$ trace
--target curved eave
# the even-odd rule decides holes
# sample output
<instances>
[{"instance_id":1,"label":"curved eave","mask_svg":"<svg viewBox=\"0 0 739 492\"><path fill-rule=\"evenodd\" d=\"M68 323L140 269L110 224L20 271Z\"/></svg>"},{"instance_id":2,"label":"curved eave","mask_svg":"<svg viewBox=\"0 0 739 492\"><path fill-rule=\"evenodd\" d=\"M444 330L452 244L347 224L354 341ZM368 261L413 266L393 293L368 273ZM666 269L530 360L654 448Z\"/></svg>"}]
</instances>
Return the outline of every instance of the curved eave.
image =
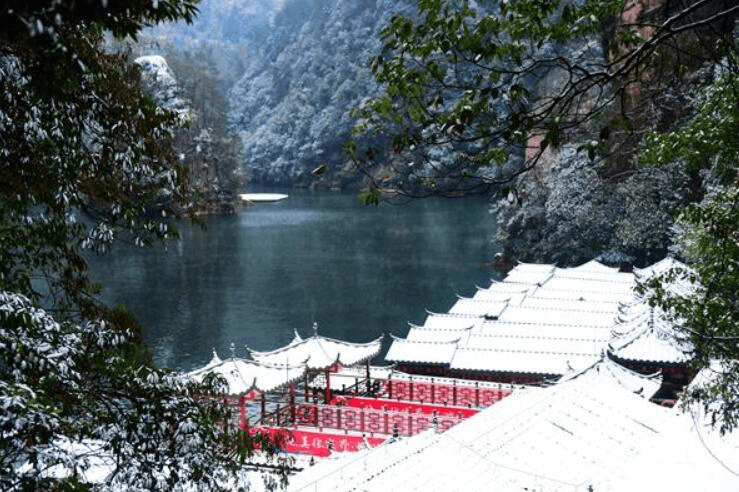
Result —
<instances>
[{"instance_id":1,"label":"curved eave","mask_svg":"<svg viewBox=\"0 0 739 492\"><path fill-rule=\"evenodd\" d=\"M316 370L322 370L327 369L338 363L345 366L350 366L370 360L379 354L382 348L383 335L370 342L364 343L356 343L343 341L316 335L293 344L271 351L256 351L249 349L250 354L253 359L269 363L269 361L276 362L283 356L288 360L298 358L304 358L309 369ZM339 347L331 347L328 351L324 344L331 344ZM317 348L303 348L313 343ZM358 356L352 355L353 351L363 352Z\"/></svg>"},{"instance_id":2,"label":"curved eave","mask_svg":"<svg viewBox=\"0 0 739 492\"><path fill-rule=\"evenodd\" d=\"M665 359L645 358L623 357L619 356L617 352L613 351L609 344L607 352L609 358L620 364L626 364L643 365L659 367L681 368L689 366L690 360L688 357L681 361L673 359L671 360Z\"/></svg>"},{"instance_id":3,"label":"curved eave","mask_svg":"<svg viewBox=\"0 0 739 492\"><path fill-rule=\"evenodd\" d=\"M269 392L293 383L301 379L306 371L305 364L286 366L268 364L250 360L229 358L216 365L209 365L188 373L188 377L194 379L204 378L207 374L216 374L224 378L229 383L229 394L245 394L253 390L263 393ZM268 371L275 373L266 378L264 374L244 375L241 365L254 368L254 372Z\"/></svg>"},{"instance_id":4,"label":"curved eave","mask_svg":"<svg viewBox=\"0 0 739 492\"><path fill-rule=\"evenodd\" d=\"M397 337L391 334L392 342L385 359L389 361L406 363L444 365L449 364L457 347L458 340L438 342L434 341L417 341L409 340ZM408 347L414 347L415 349L408 350Z\"/></svg>"}]
</instances>

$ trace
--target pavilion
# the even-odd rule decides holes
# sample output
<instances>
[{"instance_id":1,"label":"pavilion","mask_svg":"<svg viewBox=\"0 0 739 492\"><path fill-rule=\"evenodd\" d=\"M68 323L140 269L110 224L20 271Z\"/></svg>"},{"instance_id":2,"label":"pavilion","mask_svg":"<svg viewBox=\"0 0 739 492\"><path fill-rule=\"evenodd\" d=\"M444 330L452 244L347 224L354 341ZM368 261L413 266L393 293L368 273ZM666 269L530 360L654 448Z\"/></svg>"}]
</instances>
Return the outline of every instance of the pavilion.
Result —
<instances>
[{"instance_id":1,"label":"pavilion","mask_svg":"<svg viewBox=\"0 0 739 492\"><path fill-rule=\"evenodd\" d=\"M263 364L277 364L294 365L300 363L305 363L307 370L305 376L305 398L308 399L308 384L310 378L320 374L324 375L325 381L323 388L325 402L331 401L330 373L336 371L342 367L349 367L364 364L366 371L366 381L368 386L370 378L370 361L381 352L383 336L367 343L353 343L325 337L318 335L318 324L314 323L312 336L304 339L295 331L294 339L286 346L270 351L258 351L247 348L252 359Z\"/></svg>"}]
</instances>

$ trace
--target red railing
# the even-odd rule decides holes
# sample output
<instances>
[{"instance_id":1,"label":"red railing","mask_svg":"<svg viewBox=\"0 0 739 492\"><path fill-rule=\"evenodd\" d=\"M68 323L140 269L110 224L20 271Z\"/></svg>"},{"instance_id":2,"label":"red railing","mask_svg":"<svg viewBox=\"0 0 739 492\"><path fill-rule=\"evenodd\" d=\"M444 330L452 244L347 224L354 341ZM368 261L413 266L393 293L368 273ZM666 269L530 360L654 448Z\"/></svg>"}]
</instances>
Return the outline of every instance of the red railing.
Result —
<instances>
[{"instance_id":1,"label":"red railing","mask_svg":"<svg viewBox=\"0 0 739 492\"><path fill-rule=\"evenodd\" d=\"M456 406L483 407L489 406L509 395L511 391L500 388L481 387L477 384L473 386L468 385L444 384L409 379L397 380L383 380L383 396L390 399L413 401L435 404L443 404Z\"/></svg>"},{"instance_id":2,"label":"red railing","mask_svg":"<svg viewBox=\"0 0 739 492\"><path fill-rule=\"evenodd\" d=\"M449 406L438 404L428 404L405 401L360 397L336 398L336 403L355 408L371 408L377 410L385 410L396 411L421 413L440 416L456 416L462 418L467 418L477 413L477 409Z\"/></svg>"},{"instance_id":3,"label":"red railing","mask_svg":"<svg viewBox=\"0 0 739 492\"><path fill-rule=\"evenodd\" d=\"M413 407L409 407L405 410L387 410L368 407L358 408L344 406L313 404L300 404L295 407L295 425L316 427L320 429L331 429L349 431L372 435L377 434L411 436L419 433L431 427L435 421L440 431L445 431L468 417L460 413L449 415L436 415L419 411L413 411ZM285 409L280 409L279 413L270 414L268 419L263 420L263 425L274 426L281 422L284 426L286 414Z\"/></svg>"}]
</instances>

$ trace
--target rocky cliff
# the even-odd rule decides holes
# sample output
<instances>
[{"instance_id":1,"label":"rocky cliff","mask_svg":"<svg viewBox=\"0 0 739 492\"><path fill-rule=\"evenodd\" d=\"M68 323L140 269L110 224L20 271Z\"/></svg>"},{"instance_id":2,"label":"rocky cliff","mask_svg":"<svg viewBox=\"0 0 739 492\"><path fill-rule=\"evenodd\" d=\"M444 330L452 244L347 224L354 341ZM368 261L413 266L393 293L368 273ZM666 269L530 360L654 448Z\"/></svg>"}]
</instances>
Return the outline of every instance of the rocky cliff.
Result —
<instances>
[{"instance_id":1,"label":"rocky cliff","mask_svg":"<svg viewBox=\"0 0 739 492\"><path fill-rule=\"evenodd\" d=\"M194 205L199 213L234 213L241 204L238 194L243 191L245 176L240 162L238 148L228 135L205 124L199 105L193 103L192 98L178 82L166 59L159 55L149 55L136 58L134 62L140 66L142 86L161 107L178 114L183 125L175 134L173 143L174 151L179 157L181 164L186 168Z\"/></svg>"}]
</instances>

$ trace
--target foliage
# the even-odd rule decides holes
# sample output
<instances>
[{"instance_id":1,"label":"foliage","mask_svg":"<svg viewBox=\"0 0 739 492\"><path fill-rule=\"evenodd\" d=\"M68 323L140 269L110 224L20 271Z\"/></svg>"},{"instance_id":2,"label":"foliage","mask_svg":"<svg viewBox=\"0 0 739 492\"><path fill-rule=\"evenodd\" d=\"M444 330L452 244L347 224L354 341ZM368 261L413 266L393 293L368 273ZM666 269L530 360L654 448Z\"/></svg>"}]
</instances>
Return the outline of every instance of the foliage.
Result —
<instances>
[{"instance_id":1,"label":"foliage","mask_svg":"<svg viewBox=\"0 0 739 492\"><path fill-rule=\"evenodd\" d=\"M73 4L50 2L46 8L31 11L25 2L10 2L0 16L6 29L0 36L2 99L0 103L0 133L3 143L0 152L0 275L3 289L21 293L38 302L43 298L55 309L83 316L94 314L95 304L90 296L96 291L88 282L81 250L108 251L116 237L140 245L174 234L167 221L178 201L185 201L184 177L168 147L177 122L174 115L159 110L138 88L138 69L127 64L121 55L105 53L101 47L101 28L111 28L116 34L131 34L131 30L149 20L169 19L173 15L189 18L195 9L190 2L160 2L155 9L147 1L131 7L129 17L119 17L120 4L111 5L110 11L80 1Z\"/></svg>"},{"instance_id":2,"label":"foliage","mask_svg":"<svg viewBox=\"0 0 739 492\"><path fill-rule=\"evenodd\" d=\"M0 296L0 406L4 409L0 416L0 487L4 490L41 490L86 485L86 473L96 466L104 468L103 490L175 490L184 486L202 490L222 489L255 446L272 446L265 439L231 431L230 410L219 403L215 395L222 394L225 381L213 379L196 384L180 375L144 366L132 367L127 355L138 349L130 333L120 331L101 321L79 325L57 321L22 296L4 292ZM208 404L195 404L195 396L213 395Z\"/></svg>"},{"instance_id":3,"label":"foliage","mask_svg":"<svg viewBox=\"0 0 739 492\"><path fill-rule=\"evenodd\" d=\"M169 146L179 123L177 116L162 109L140 91L138 68L129 64L121 54L104 52L101 41L105 33L133 36L146 24L175 19L191 20L197 9L190 0L156 0L59 2L55 0L24 2L11 0L0 9L0 199L0 475L1 490L76 490L95 489L175 490L189 487L203 490L227 488L231 475L253 449L253 438L229 431L229 410L216 400L201 406L193 397L223 391L222 380L195 385L175 374L149 366L134 322L125 313L103 307L95 299L97 288L88 280L83 252L106 253L117 239L141 245L168 238L176 233L169 220L190 206L186 178ZM106 476L86 478L84 469L95 462L105 464Z\"/></svg>"},{"instance_id":4,"label":"foliage","mask_svg":"<svg viewBox=\"0 0 739 492\"><path fill-rule=\"evenodd\" d=\"M736 293L739 288L739 188L736 181L736 166L739 149L737 135L739 116L739 73L734 66L717 81L704 89L698 114L686 125L673 132L649 135L649 145L643 155L644 163L657 165L679 159L687 166L709 168L718 178L702 202L689 205L680 216L676 240L679 253L689 261L693 271L672 271L652 282L657 303L671 314L694 345L693 364L696 370L707 368L715 373L687 397L701 403L722 432L731 431L739 422L739 358L736 353L739 336L739 302ZM668 288L678 278L686 279L694 285L694 290L687 293Z\"/></svg>"},{"instance_id":5,"label":"foliage","mask_svg":"<svg viewBox=\"0 0 739 492\"><path fill-rule=\"evenodd\" d=\"M401 192L420 184L424 193L474 193L500 185L531 169L546 149L577 138L588 143L582 147L592 158L606 149L617 131L630 131L633 105L642 79L653 72L657 56L669 67L682 66L676 53L691 51L671 44L681 36L727 20L728 25L739 10L732 2L700 0L671 4L643 15L655 2L627 2L623 0L548 1L528 0L501 1L486 11L472 2L419 0L417 18L395 17L383 33L384 49L370 62L376 79L386 87L383 96L369 100L354 112L358 120L355 134L384 136L396 158L376 149L357 149L353 157L359 171L378 181L389 165ZM726 33L720 29L714 39Z\"/></svg>"}]
</instances>

